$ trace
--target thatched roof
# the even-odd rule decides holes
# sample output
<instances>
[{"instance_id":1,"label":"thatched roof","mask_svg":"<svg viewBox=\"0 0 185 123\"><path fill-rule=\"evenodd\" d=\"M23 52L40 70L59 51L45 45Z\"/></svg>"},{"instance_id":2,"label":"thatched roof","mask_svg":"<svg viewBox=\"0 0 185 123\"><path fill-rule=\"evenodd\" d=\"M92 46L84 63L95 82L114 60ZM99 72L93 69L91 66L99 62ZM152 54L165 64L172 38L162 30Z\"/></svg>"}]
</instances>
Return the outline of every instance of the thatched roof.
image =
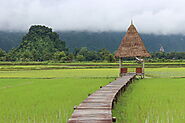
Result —
<instances>
[{"instance_id":1,"label":"thatched roof","mask_svg":"<svg viewBox=\"0 0 185 123\"><path fill-rule=\"evenodd\" d=\"M123 57L121 58L126 57L150 57L150 55L146 49L143 42L142 41L142 40L135 27L133 24L131 24L126 34L123 38L119 47L116 53L115 52L115 57Z\"/></svg>"}]
</instances>

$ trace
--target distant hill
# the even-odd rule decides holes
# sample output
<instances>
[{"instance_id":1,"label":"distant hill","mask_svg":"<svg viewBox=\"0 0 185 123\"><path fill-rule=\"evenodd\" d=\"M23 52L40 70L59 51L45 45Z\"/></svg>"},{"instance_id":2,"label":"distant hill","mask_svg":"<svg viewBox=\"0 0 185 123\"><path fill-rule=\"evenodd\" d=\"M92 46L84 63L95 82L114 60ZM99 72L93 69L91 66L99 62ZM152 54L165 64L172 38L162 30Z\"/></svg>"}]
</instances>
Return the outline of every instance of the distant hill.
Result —
<instances>
[{"instance_id":1,"label":"distant hill","mask_svg":"<svg viewBox=\"0 0 185 123\"><path fill-rule=\"evenodd\" d=\"M97 50L102 48L106 48L111 51L114 52L117 48L120 43L121 40L125 33L126 32L81 32L69 31L67 32L56 32L59 34L60 38L66 42L67 47L68 47L72 50L75 48L83 47L87 47L92 50ZM167 52L174 51L181 52L185 52L185 36L183 35L163 35L145 34L141 34L141 36L145 44L145 45L150 52L159 51L160 45L162 45ZM22 38L26 33L20 32L0 32L0 48L1 48L7 51L14 47L19 46L17 45L21 42Z\"/></svg>"},{"instance_id":2,"label":"distant hill","mask_svg":"<svg viewBox=\"0 0 185 123\"><path fill-rule=\"evenodd\" d=\"M67 47L71 48L72 49L79 47L87 47L94 50L103 48L107 48L109 50L113 52L117 49L122 39L122 38L125 34L125 32L59 32L59 34L64 41L65 39ZM179 52L185 52L185 36L181 35L162 35L146 34L142 34L139 36L141 36L147 49L151 52L159 51L161 45L163 46L166 52L176 51Z\"/></svg>"},{"instance_id":3,"label":"distant hill","mask_svg":"<svg viewBox=\"0 0 185 123\"><path fill-rule=\"evenodd\" d=\"M23 37L21 43L15 48L11 52L12 59L18 60L39 61L47 60L51 59L56 52L64 51L66 50L64 41L60 40L59 35L55 32L52 31L52 29L45 26L37 25L33 25L35 26L31 26L28 33Z\"/></svg>"}]
</instances>

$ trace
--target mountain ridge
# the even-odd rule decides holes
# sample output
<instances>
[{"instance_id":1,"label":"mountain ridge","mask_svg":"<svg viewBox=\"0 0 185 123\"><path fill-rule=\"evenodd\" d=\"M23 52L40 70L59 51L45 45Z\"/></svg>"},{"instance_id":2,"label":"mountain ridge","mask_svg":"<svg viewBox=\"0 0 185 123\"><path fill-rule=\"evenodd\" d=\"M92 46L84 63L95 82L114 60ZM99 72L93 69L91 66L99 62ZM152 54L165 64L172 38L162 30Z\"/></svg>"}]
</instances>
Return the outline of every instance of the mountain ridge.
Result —
<instances>
[{"instance_id":1,"label":"mountain ridge","mask_svg":"<svg viewBox=\"0 0 185 123\"><path fill-rule=\"evenodd\" d=\"M90 49L91 50L98 50L104 48L105 48L113 52L117 49L121 41L121 40L125 34L125 32L110 32L112 31L106 32L98 32L78 31L55 31L59 34L60 38L66 42L66 46L72 51L75 48L86 47ZM147 34L140 33L141 38L142 38L145 45L149 52L154 52L159 51L161 45L163 46L166 52L185 52L185 36L180 34L167 35L163 35ZM7 51L18 46L22 40L23 36L27 33L25 32L6 32L0 31L0 48L1 48Z\"/></svg>"}]
</instances>

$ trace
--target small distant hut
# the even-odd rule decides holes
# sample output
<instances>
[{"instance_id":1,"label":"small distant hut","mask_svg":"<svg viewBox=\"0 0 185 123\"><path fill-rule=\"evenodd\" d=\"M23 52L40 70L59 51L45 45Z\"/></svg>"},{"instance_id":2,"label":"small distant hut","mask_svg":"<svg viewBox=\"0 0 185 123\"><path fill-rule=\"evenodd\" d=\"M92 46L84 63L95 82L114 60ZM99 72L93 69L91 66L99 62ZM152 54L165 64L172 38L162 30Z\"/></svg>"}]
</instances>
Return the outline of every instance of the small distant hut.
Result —
<instances>
[{"instance_id":1,"label":"small distant hut","mask_svg":"<svg viewBox=\"0 0 185 123\"><path fill-rule=\"evenodd\" d=\"M138 68L136 68L136 74L142 76L143 79L144 75L144 60L142 58L146 57L150 57L151 56L148 51L147 51L141 38L131 20L131 24L128 29L125 36L123 38L116 53L115 52L115 57L119 58L120 65L120 76L127 74L128 68L125 68L122 64L123 57L124 58L137 58L135 59L142 63L142 67Z\"/></svg>"}]
</instances>

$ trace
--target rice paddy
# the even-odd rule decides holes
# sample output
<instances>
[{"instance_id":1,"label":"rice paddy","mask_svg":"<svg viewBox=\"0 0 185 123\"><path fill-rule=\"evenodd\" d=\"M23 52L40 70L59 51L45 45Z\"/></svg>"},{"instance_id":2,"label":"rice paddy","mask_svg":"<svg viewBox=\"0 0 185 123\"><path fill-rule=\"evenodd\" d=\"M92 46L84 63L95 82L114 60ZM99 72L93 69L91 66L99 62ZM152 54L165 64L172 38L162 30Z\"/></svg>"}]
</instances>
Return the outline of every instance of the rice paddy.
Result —
<instances>
[{"instance_id":1,"label":"rice paddy","mask_svg":"<svg viewBox=\"0 0 185 123\"><path fill-rule=\"evenodd\" d=\"M72 113L73 111L73 107L78 104L87 97L89 93L92 93L99 88L100 85L106 85L112 79L78 79L68 78L66 79L1 79L0 82L0 122L3 123L41 123L65 123Z\"/></svg>"},{"instance_id":2,"label":"rice paddy","mask_svg":"<svg viewBox=\"0 0 185 123\"><path fill-rule=\"evenodd\" d=\"M185 89L185 79L181 78L176 79L170 78L146 78L148 79L138 80L134 82L136 83L131 84L122 96L120 97L118 102L113 111L113 116L117 117L117 122L120 123L184 123L185 121L185 95L184 97Z\"/></svg>"},{"instance_id":3,"label":"rice paddy","mask_svg":"<svg viewBox=\"0 0 185 123\"><path fill-rule=\"evenodd\" d=\"M115 70L109 73L107 69L68 69L64 70L37 70L31 71L33 70L23 71L1 71L0 74L0 123L66 123L68 118L70 117L73 111L73 107L78 104L82 102L86 97L87 99L88 94L92 93L97 90L101 86L103 86L113 80L116 75Z\"/></svg>"},{"instance_id":4,"label":"rice paddy","mask_svg":"<svg viewBox=\"0 0 185 123\"><path fill-rule=\"evenodd\" d=\"M1 65L0 72L0 123L66 123L68 118L71 116L74 106L79 104L87 97L89 93L92 93L98 89L118 77L119 69L117 68L111 68L91 67L94 69L88 69L84 66L75 66L76 69L71 69L71 66L67 66L67 70L56 65L49 70L48 67L40 65L28 66L24 65L12 66ZM162 123L175 123L184 122L185 113L184 110L185 101L184 90L185 84L184 79L176 79L185 76L185 68L181 67L181 68L145 68L146 76L151 78L141 80L137 80L134 84L130 85L126 92L120 97L120 100L113 111L114 115L118 118L118 123L126 122L127 123L138 123L142 122L151 123L155 122ZM76 68L80 67L81 69Z\"/></svg>"}]
</instances>

